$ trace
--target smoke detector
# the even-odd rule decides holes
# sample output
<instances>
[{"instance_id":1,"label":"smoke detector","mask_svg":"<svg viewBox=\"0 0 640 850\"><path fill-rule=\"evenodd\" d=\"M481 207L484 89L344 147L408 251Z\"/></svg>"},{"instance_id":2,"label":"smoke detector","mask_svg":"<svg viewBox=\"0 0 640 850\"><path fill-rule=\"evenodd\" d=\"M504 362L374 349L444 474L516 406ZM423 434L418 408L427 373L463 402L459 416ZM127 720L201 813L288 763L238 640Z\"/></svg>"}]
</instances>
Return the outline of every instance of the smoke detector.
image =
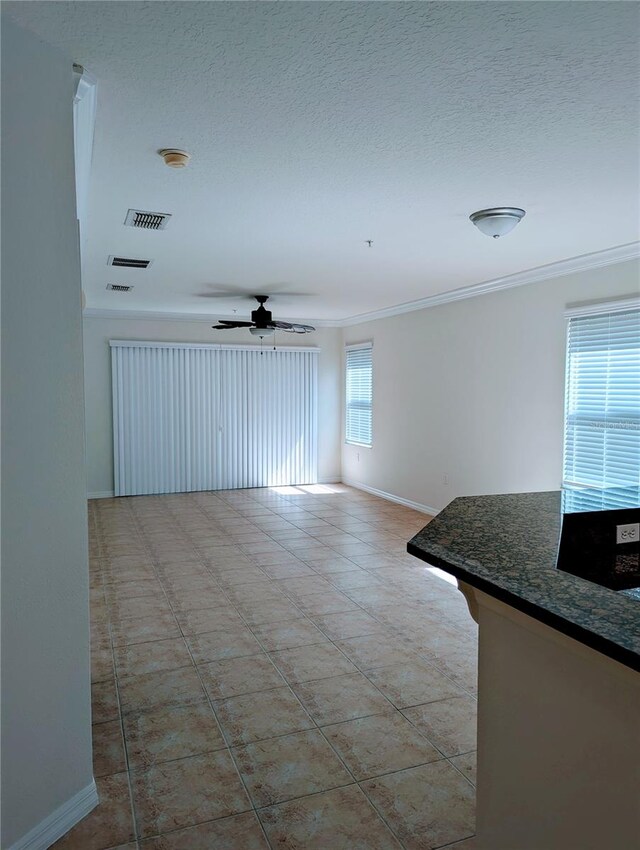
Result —
<instances>
[{"instance_id":1,"label":"smoke detector","mask_svg":"<svg viewBox=\"0 0 640 850\"><path fill-rule=\"evenodd\" d=\"M166 165L173 168L183 168L187 166L191 156L185 151L174 149L163 149L158 152L163 158Z\"/></svg>"}]
</instances>

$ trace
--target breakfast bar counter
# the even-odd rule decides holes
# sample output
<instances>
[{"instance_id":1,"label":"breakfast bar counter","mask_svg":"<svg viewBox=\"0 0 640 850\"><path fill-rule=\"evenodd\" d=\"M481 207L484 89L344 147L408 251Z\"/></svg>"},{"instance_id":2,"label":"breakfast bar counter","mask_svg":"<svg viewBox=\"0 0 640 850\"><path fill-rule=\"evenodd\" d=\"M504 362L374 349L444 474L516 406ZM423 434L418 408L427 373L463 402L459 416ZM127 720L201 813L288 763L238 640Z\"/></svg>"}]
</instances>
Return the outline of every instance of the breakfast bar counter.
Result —
<instances>
[{"instance_id":1,"label":"breakfast bar counter","mask_svg":"<svg viewBox=\"0 0 640 850\"><path fill-rule=\"evenodd\" d=\"M593 528L603 530L596 513L582 516L589 543L576 560L589 579L557 567L563 524L568 525L567 493L550 492L456 498L410 541L407 548L411 554L454 575L479 626L477 838L478 850L630 850L640 844L640 593L633 588L638 546L611 547L613 582L621 581L621 590L595 583L588 563L591 550L600 552ZM612 517L637 518L636 510L604 515L610 526Z\"/></svg>"},{"instance_id":2,"label":"breakfast bar counter","mask_svg":"<svg viewBox=\"0 0 640 850\"><path fill-rule=\"evenodd\" d=\"M571 637L640 672L640 595L633 591L619 593L556 568L562 518L561 491L548 492L457 498L410 541L407 548L410 553L454 575L457 579L502 601Z\"/></svg>"}]
</instances>

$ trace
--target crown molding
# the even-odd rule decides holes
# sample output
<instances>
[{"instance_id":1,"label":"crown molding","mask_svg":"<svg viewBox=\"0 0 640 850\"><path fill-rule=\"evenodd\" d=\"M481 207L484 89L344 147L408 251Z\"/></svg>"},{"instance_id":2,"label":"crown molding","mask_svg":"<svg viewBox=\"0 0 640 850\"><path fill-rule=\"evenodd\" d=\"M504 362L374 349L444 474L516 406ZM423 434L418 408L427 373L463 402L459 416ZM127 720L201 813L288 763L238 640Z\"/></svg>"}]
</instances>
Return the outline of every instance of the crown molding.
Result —
<instances>
[{"instance_id":1,"label":"crown molding","mask_svg":"<svg viewBox=\"0 0 640 850\"><path fill-rule=\"evenodd\" d=\"M307 319L287 319L312 324L316 327L347 327L441 305L503 290L540 282L552 278L590 270L640 258L640 241L623 245L551 263L521 272L471 285L382 309L334 320ZM82 313L87 318L215 323L221 318L234 319L238 316L220 317L220 315L182 312L148 311L143 310L96 308L88 307Z\"/></svg>"},{"instance_id":2,"label":"crown molding","mask_svg":"<svg viewBox=\"0 0 640 850\"><path fill-rule=\"evenodd\" d=\"M115 319L122 320L187 322L208 323L216 323L221 319L227 319L232 321L239 319L237 315L204 314L200 313L155 311L124 309L96 308L87 307L83 311L83 318ZM284 317L282 320L307 324L311 324L316 327L340 327L342 323L338 320L305 319Z\"/></svg>"},{"instance_id":3,"label":"crown molding","mask_svg":"<svg viewBox=\"0 0 640 850\"><path fill-rule=\"evenodd\" d=\"M612 248L552 263L521 272L453 290L383 309L353 316L340 322L342 326L350 326L445 304L511 288L539 282L552 278L602 267L640 258L640 242L634 242Z\"/></svg>"}]
</instances>

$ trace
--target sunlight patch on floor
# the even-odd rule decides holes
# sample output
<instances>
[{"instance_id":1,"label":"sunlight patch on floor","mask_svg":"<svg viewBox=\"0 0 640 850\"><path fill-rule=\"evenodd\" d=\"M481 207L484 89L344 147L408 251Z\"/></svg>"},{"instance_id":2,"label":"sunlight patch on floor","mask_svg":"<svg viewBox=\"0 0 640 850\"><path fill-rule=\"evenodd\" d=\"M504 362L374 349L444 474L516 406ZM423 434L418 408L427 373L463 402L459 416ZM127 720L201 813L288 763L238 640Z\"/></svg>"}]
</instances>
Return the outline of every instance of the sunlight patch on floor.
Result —
<instances>
[{"instance_id":1,"label":"sunlight patch on floor","mask_svg":"<svg viewBox=\"0 0 640 850\"><path fill-rule=\"evenodd\" d=\"M273 492L279 495L287 496L298 495L304 495L303 490L294 486L273 486L268 488Z\"/></svg>"},{"instance_id":2,"label":"sunlight patch on floor","mask_svg":"<svg viewBox=\"0 0 640 850\"><path fill-rule=\"evenodd\" d=\"M272 492L285 496L306 495L334 495L347 492L343 485L308 484L310 485L284 486L273 486L269 488Z\"/></svg>"},{"instance_id":3,"label":"sunlight patch on floor","mask_svg":"<svg viewBox=\"0 0 640 850\"><path fill-rule=\"evenodd\" d=\"M305 485L300 487L300 489L309 494L326 495L333 495L342 493L345 490L341 490L336 487L327 485L317 484L312 484L310 485Z\"/></svg>"},{"instance_id":4,"label":"sunlight patch on floor","mask_svg":"<svg viewBox=\"0 0 640 850\"><path fill-rule=\"evenodd\" d=\"M458 586L457 579L452 575L436 567L427 567L426 570L436 577L456 587Z\"/></svg>"}]
</instances>

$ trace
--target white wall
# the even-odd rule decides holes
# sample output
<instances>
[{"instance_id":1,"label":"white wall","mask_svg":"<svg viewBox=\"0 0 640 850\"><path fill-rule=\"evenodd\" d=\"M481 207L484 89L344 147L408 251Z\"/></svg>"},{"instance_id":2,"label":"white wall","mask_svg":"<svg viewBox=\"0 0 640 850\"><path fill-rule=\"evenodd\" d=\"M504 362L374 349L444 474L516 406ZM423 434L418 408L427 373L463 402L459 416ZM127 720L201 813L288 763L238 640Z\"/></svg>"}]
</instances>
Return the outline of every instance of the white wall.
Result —
<instances>
[{"instance_id":1,"label":"white wall","mask_svg":"<svg viewBox=\"0 0 640 850\"><path fill-rule=\"evenodd\" d=\"M1 847L8 848L92 783L88 597L87 525L85 490L81 313L73 154L71 61L2 17L2 824Z\"/></svg>"},{"instance_id":2,"label":"white wall","mask_svg":"<svg viewBox=\"0 0 640 850\"><path fill-rule=\"evenodd\" d=\"M252 340L247 330L217 332L211 329L212 322L197 322L138 319L85 318L84 324L86 417L87 423L87 490L91 495L112 493L113 489L113 453L111 375L109 339L120 339L209 343L215 342L246 343ZM281 334L277 340L279 344L307 345L320 347L319 364L319 423L318 472L320 480L339 480L340 474L341 351L342 347L340 329L320 328L314 332L304 336Z\"/></svg>"},{"instance_id":3,"label":"white wall","mask_svg":"<svg viewBox=\"0 0 640 850\"><path fill-rule=\"evenodd\" d=\"M342 477L440 510L457 495L558 489L561 480L562 464L566 324L563 311L568 303L638 294L639 263L627 262L346 328L344 332L345 344L373 339L373 447L369 449L343 445Z\"/></svg>"}]
</instances>

